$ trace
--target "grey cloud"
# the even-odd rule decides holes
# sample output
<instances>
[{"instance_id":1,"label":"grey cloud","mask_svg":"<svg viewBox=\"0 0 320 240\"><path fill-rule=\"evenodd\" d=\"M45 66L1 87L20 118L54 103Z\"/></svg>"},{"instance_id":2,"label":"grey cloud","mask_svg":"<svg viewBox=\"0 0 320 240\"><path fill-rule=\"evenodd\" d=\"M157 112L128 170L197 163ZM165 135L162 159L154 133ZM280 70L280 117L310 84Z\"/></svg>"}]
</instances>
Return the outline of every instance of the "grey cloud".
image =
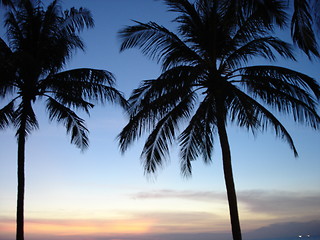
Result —
<instances>
[{"instance_id":1,"label":"grey cloud","mask_svg":"<svg viewBox=\"0 0 320 240\"><path fill-rule=\"evenodd\" d=\"M138 199L168 199L177 198L186 200L201 201L212 201L213 199L217 199L226 200L226 194L221 192L207 191L179 191L166 189L162 189L162 190L153 191L149 192L139 192L130 196L133 198Z\"/></svg>"},{"instance_id":2,"label":"grey cloud","mask_svg":"<svg viewBox=\"0 0 320 240\"><path fill-rule=\"evenodd\" d=\"M284 220L290 217L294 221L308 221L312 219L320 219L320 192L298 192L282 191L260 190L251 190L249 191L238 191L238 200L240 208L247 209L252 212L257 213L265 213L278 216ZM189 201L210 202L217 201L227 201L225 192L203 191L181 191L165 189L161 190L148 192L139 192L130 196L136 199L142 199L146 200L151 199L181 199Z\"/></svg>"},{"instance_id":3,"label":"grey cloud","mask_svg":"<svg viewBox=\"0 0 320 240\"><path fill-rule=\"evenodd\" d=\"M295 215L299 218L308 215L313 218L317 219L316 217L320 218L320 193L314 192L298 192L276 191L241 191L239 194L239 202L245 204L247 208L254 212L261 212L282 215L285 217L288 215Z\"/></svg>"}]
</instances>

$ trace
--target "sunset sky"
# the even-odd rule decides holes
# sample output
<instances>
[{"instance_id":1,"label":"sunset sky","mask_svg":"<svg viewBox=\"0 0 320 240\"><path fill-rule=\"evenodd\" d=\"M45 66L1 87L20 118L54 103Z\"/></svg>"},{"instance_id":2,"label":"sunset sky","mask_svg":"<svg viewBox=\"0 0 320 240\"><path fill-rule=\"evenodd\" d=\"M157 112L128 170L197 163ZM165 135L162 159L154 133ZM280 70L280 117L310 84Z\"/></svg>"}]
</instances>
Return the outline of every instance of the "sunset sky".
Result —
<instances>
[{"instance_id":1,"label":"sunset sky","mask_svg":"<svg viewBox=\"0 0 320 240\"><path fill-rule=\"evenodd\" d=\"M140 160L143 139L137 142L124 154L120 153L116 137L124 126L127 120L123 111L118 107L110 104L94 107L90 117L83 114L90 132L90 147L84 153L71 144L63 126L56 123L50 123L40 101L35 107L41 127L27 138L26 151L25 239L30 240L38 239L53 240L58 239L79 240L222 240L231 238L227 201L223 175L219 141L215 142L214 157L212 165L205 165L200 159L193 164L193 176L189 179L183 178L180 174L177 146L173 147L168 164L153 177L144 176ZM235 126L229 125L228 130L232 154L234 174L239 204L241 225L245 239L284 238L297 239L300 233L304 238L308 234L320 236L320 134L312 129L296 124L287 117L280 117L294 139L300 156L296 158L287 144L274 136L272 131L259 134L255 136ZM117 88L128 97L132 89L138 86L140 81L157 77L160 72L160 66L143 56L139 50L130 50L119 54L120 41L117 36L117 32L126 25L132 25L132 19L143 22L154 21L175 31L175 26L171 21L176 15L168 10L162 1L144 0L65 0L61 3L64 9L72 7L86 7L91 11L95 20L95 28L83 32L82 36L86 46L86 53L77 52L67 68L87 67L108 70L115 74L117 81ZM15 238L17 146L14 128L0 131L0 240L11 240ZM312 63L298 51L299 62L278 62L277 64L303 72L319 80L320 76L320 61ZM5 39L4 28L2 23L0 28L1 38ZM0 9L1 21L3 23L3 9Z\"/></svg>"}]
</instances>

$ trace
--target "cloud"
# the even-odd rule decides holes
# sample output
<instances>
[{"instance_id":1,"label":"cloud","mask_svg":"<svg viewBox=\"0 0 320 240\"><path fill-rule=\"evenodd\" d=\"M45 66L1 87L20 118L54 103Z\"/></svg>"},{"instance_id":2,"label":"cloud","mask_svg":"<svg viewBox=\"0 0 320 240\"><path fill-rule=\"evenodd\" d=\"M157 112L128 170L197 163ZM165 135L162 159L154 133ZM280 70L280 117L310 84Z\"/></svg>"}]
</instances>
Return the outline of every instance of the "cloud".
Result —
<instances>
[{"instance_id":1,"label":"cloud","mask_svg":"<svg viewBox=\"0 0 320 240\"><path fill-rule=\"evenodd\" d=\"M254 190L248 191L238 191L237 193L239 206L243 211L250 212L254 214L265 214L281 217L287 220L289 216L302 220L320 219L320 192L292 192L288 191ZM182 191L163 189L163 190L147 192L141 192L131 195L131 198L148 200L149 199L179 199L187 201L210 202L222 201L227 202L226 196L226 192L202 191Z\"/></svg>"},{"instance_id":2,"label":"cloud","mask_svg":"<svg viewBox=\"0 0 320 240\"><path fill-rule=\"evenodd\" d=\"M320 219L320 192L299 192L263 190L252 190L250 191L238 191L238 201L241 224L243 231L255 229L275 223L296 222L305 222ZM140 200L146 201L151 200L155 203L161 204L162 202L173 203L180 210L184 212L184 214L173 212L163 215L151 211L147 214L153 214L159 223L179 223L171 228L182 230L184 229L178 225L186 220L190 222L190 231L200 232L195 229L207 232L211 229L221 231L230 228L228 205L225 192L203 191L180 191L164 189L163 190L148 192L139 192L130 196ZM185 210L185 206L191 206ZM173 232L169 226L165 226ZM180 208L182 204L184 207Z\"/></svg>"},{"instance_id":3,"label":"cloud","mask_svg":"<svg viewBox=\"0 0 320 240\"><path fill-rule=\"evenodd\" d=\"M285 219L292 218L296 218L297 220L301 220L320 219L320 192L299 192L277 191L256 191L243 191L239 192L238 196L240 204L242 204L250 211L256 213L266 213L270 215L276 215Z\"/></svg>"},{"instance_id":4,"label":"cloud","mask_svg":"<svg viewBox=\"0 0 320 240\"><path fill-rule=\"evenodd\" d=\"M226 194L221 192L207 191L181 191L165 189L162 189L162 190L146 192L139 192L130 196L135 199L172 199L172 198L188 200L196 201L200 201L211 202L215 199L224 200L226 200Z\"/></svg>"}]
</instances>

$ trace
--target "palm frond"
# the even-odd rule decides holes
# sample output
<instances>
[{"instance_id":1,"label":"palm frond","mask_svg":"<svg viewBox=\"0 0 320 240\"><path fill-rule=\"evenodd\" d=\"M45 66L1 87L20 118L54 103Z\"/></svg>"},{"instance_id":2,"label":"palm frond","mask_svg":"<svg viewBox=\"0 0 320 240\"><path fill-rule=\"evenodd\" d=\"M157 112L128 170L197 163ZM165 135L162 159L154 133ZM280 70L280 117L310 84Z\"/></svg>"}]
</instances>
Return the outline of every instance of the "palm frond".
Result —
<instances>
[{"instance_id":1,"label":"palm frond","mask_svg":"<svg viewBox=\"0 0 320 240\"><path fill-rule=\"evenodd\" d=\"M141 101L144 101L147 105L146 101L154 101L158 99L164 95L164 94L169 95L184 96L179 93L185 92L185 89L191 89L201 78L204 72L201 66L197 65L198 66L180 66L172 68L164 72L155 80L147 80L142 82L139 88L135 89L131 95L129 101L131 106L129 112L129 113L133 113L133 111L139 111L140 107L142 107L146 104L141 104Z\"/></svg>"},{"instance_id":2,"label":"palm frond","mask_svg":"<svg viewBox=\"0 0 320 240\"><path fill-rule=\"evenodd\" d=\"M259 97L267 104L276 108L277 111L287 114L292 114L295 121L301 122L311 126L314 128L318 128L320 123L320 118L317 112L317 105L315 98L319 99L320 92L320 88L314 79L298 72L285 68L270 66L258 66L254 67L249 67L244 70L243 80L244 79L244 84L253 95L254 96Z\"/></svg>"},{"instance_id":3,"label":"palm frond","mask_svg":"<svg viewBox=\"0 0 320 240\"><path fill-rule=\"evenodd\" d=\"M223 63L229 67L234 68L243 65L243 63L247 63L249 59L251 59L254 57L260 56L267 59L274 61L276 58L274 51L283 57L291 59L295 59L290 44L287 43L277 38L273 37L262 37L251 41L233 51L232 51L230 55L226 57L225 61Z\"/></svg>"},{"instance_id":4,"label":"palm frond","mask_svg":"<svg viewBox=\"0 0 320 240\"><path fill-rule=\"evenodd\" d=\"M168 118L168 114L175 109L177 105L191 94L182 89L179 91L177 88L176 91L171 91L167 93L162 95L161 97L155 98L151 101L148 97L150 95L146 92L143 97L142 95L138 105L130 104L129 111L130 113L130 118L129 123L125 126L121 132L118 137L119 141L120 149L123 152L125 152L129 145L134 141L139 138L142 134L146 132L153 131L162 119Z\"/></svg>"},{"instance_id":5,"label":"palm frond","mask_svg":"<svg viewBox=\"0 0 320 240\"><path fill-rule=\"evenodd\" d=\"M244 10L247 14L251 14L253 13L259 15L261 19L267 27L272 28L272 25L276 24L282 28L286 26L286 24L288 17L286 6L286 4L281 0L265 0L261 1L241 1L241 6L239 6L246 9Z\"/></svg>"},{"instance_id":6,"label":"palm frond","mask_svg":"<svg viewBox=\"0 0 320 240\"><path fill-rule=\"evenodd\" d=\"M13 12L7 12L6 16L5 17L5 22L4 26L5 26L7 30L7 34L9 41L9 46L14 50L19 49L23 40L23 32L21 31L19 21Z\"/></svg>"},{"instance_id":7,"label":"palm frond","mask_svg":"<svg viewBox=\"0 0 320 240\"><path fill-rule=\"evenodd\" d=\"M80 32L86 27L87 28L93 28L94 26L94 21L91 13L88 9L84 8L75 9L73 6L70 10L68 10L64 11L64 20L61 26L62 30L66 29L68 33L73 33L77 31Z\"/></svg>"},{"instance_id":8,"label":"palm frond","mask_svg":"<svg viewBox=\"0 0 320 240\"><path fill-rule=\"evenodd\" d=\"M14 65L13 63L12 65L12 55L13 55L11 50L7 45L4 40L0 38L0 74L1 78L0 85L0 98L4 97L8 94L12 93L14 89L13 83L15 78L16 69Z\"/></svg>"},{"instance_id":9,"label":"palm frond","mask_svg":"<svg viewBox=\"0 0 320 240\"><path fill-rule=\"evenodd\" d=\"M311 11L309 4L309 1L305 0L294 0L294 12L292 16L291 23L291 33L293 41L297 44L299 48L303 50L307 55L310 59L312 53L315 56L320 57L320 52L319 54L318 46L315 35L313 29L312 17L310 13Z\"/></svg>"},{"instance_id":10,"label":"palm frond","mask_svg":"<svg viewBox=\"0 0 320 240\"><path fill-rule=\"evenodd\" d=\"M215 125L215 117L212 111L212 106L209 100L204 100L199 106L196 112L193 116L188 125L183 132L179 135L180 155L180 159L181 171L182 175L186 177L190 177L192 173L192 167L191 162L197 159L197 157L201 154L205 163L210 163L212 159L213 141L213 137Z\"/></svg>"},{"instance_id":11,"label":"palm frond","mask_svg":"<svg viewBox=\"0 0 320 240\"><path fill-rule=\"evenodd\" d=\"M41 35L41 40L45 41L48 36L54 36L61 31L61 18L60 14L61 12L61 8L58 4L58 0L54 0L51 4L50 3L46 10L43 14L43 18L41 22L42 24L40 33Z\"/></svg>"},{"instance_id":12,"label":"palm frond","mask_svg":"<svg viewBox=\"0 0 320 240\"><path fill-rule=\"evenodd\" d=\"M236 122L238 126L247 128L249 131L250 129L253 134L255 134L255 132L261 125L260 121L257 115L256 108L253 104L252 106L251 97L247 98L246 94L245 94L239 89L235 86L231 85L229 88L229 93L230 97L228 104L228 115L231 122Z\"/></svg>"},{"instance_id":13,"label":"palm frond","mask_svg":"<svg viewBox=\"0 0 320 240\"><path fill-rule=\"evenodd\" d=\"M101 70L93 69L81 68L83 69L76 69L58 73L53 75L50 75L40 83L40 88L43 88L44 92L48 91L53 93L58 98L63 98L66 103L70 100L70 104L77 104L71 99L86 100L100 103L104 103L107 101L118 104L125 108L127 107L127 103L122 93L117 90L113 87L115 84L115 80L113 74L105 70Z\"/></svg>"},{"instance_id":14,"label":"palm frond","mask_svg":"<svg viewBox=\"0 0 320 240\"><path fill-rule=\"evenodd\" d=\"M238 121L238 123L243 124L243 120L247 121L246 117L254 118L254 125L250 122L246 122L247 127L258 128L262 130L266 130L271 126L277 136L285 140L289 145L293 152L295 156L299 156L295 146L292 138L289 133L286 129L276 117L267 109L257 101L241 91L237 91L238 100L242 102L242 104L251 105L250 112L243 112L238 111L238 119L234 119ZM236 108L232 108L233 110L237 110Z\"/></svg>"},{"instance_id":15,"label":"palm frond","mask_svg":"<svg viewBox=\"0 0 320 240\"><path fill-rule=\"evenodd\" d=\"M169 11L181 13L186 14L190 14L191 11L194 11L194 8L191 3L187 0L163 0L168 7L169 7Z\"/></svg>"},{"instance_id":16,"label":"palm frond","mask_svg":"<svg viewBox=\"0 0 320 240\"><path fill-rule=\"evenodd\" d=\"M82 119L78 116L70 109L61 104L52 98L48 98L47 101L47 105L46 107L49 114L49 118L51 121L55 120L59 122L63 123L66 128L67 132L71 135L71 143L76 145L76 146L82 150L84 150L89 146L89 142L88 135L89 132L84 123L84 120Z\"/></svg>"},{"instance_id":17,"label":"palm frond","mask_svg":"<svg viewBox=\"0 0 320 240\"><path fill-rule=\"evenodd\" d=\"M191 94L190 89L192 88L192 84L196 82L199 76L200 69L196 67L181 66L169 70L160 75L158 79L143 81L139 88L134 90L129 99L129 105L128 112L130 119L128 123L118 137L121 151L124 152L131 143L138 138L145 132L151 131L155 128L158 121L163 118L179 104L179 102Z\"/></svg>"},{"instance_id":18,"label":"palm frond","mask_svg":"<svg viewBox=\"0 0 320 240\"><path fill-rule=\"evenodd\" d=\"M30 101L22 101L17 108L14 113L14 125L17 129L16 136L23 134L23 136L27 136L34 130L38 129L39 127L38 122Z\"/></svg>"},{"instance_id":19,"label":"palm frond","mask_svg":"<svg viewBox=\"0 0 320 240\"><path fill-rule=\"evenodd\" d=\"M0 129L4 129L8 126L14 122L15 113L14 110L14 101L11 101L10 103L5 106L1 109L0 110Z\"/></svg>"},{"instance_id":20,"label":"palm frond","mask_svg":"<svg viewBox=\"0 0 320 240\"><path fill-rule=\"evenodd\" d=\"M142 50L143 54L151 58L163 63L162 66L163 70L167 70L171 67L177 66L178 63L183 63L188 64L199 61L201 62L201 58L182 41L180 40L178 36L171 32L167 29L153 22L150 22L146 24L139 22L135 21L138 25L127 27L120 31L119 35L122 40L120 51L127 49L136 47Z\"/></svg>"},{"instance_id":21,"label":"palm frond","mask_svg":"<svg viewBox=\"0 0 320 240\"><path fill-rule=\"evenodd\" d=\"M313 94L314 98L320 99L320 87L316 80L309 76L305 74L287 68L276 66L272 66L263 65L259 66L252 66L239 69L240 72L246 77L257 77L257 78L261 77L264 81L264 83L273 84L275 88L283 88L283 85L291 84L291 86L295 86L302 89L306 90L309 95ZM267 82L268 78L271 81ZM246 82L250 84L250 81Z\"/></svg>"},{"instance_id":22,"label":"palm frond","mask_svg":"<svg viewBox=\"0 0 320 240\"><path fill-rule=\"evenodd\" d=\"M202 27L201 10L205 10L204 5L203 7L204 4L199 1L198 2L193 4L186 0L164 0L164 1L168 6L170 11L175 12L180 14L174 21L178 22L180 24L179 29L178 27L180 33L185 36L192 36L191 31L192 33L192 27Z\"/></svg>"},{"instance_id":23,"label":"palm frond","mask_svg":"<svg viewBox=\"0 0 320 240\"><path fill-rule=\"evenodd\" d=\"M94 106L95 105L91 103L86 101L82 98L78 96L72 95L65 92L56 92L54 95L54 97L50 96L50 94L44 94L41 96L51 97L61 104L69 108L78 109L85 111L89 116L90 114L89 110L93 108Z\"/></svg>"},{"instance_id":24,"label":"palm frond","mask_svg":"<svg viewBox=\"0 0 320 240\"><path fill-rule=\"evenodd\" d=\"M163 161L168 157L169 153L169 147L172 143L176 136L176 130L178 130L178 125L181 120L186 118L190 116L190 113L193 108L194 96L193 94L189 94L183 99L169 112L161 119L157 123L155 127L147 139L142 152L141 157L144 161L144 165L145 173L155 173L158 167L160 167L163 165Z\"/></svg>"}]
</instances>

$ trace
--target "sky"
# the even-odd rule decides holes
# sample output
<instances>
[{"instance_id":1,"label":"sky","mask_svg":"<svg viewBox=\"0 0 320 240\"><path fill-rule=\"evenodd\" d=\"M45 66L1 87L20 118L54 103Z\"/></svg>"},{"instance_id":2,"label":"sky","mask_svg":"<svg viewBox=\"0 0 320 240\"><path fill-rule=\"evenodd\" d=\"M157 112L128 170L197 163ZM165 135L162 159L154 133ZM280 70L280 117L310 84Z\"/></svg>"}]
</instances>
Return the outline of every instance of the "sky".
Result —
<instances>
[{"instance_id":1,"label":"sky","mask_svg":"<svg viewBox=\"0 0 320 240\"><path fill-rule=\"evenodd\" d=\"M193 176L188 179L183 178L180 173L177 145L173 146L168 164L153 177L145 176L141 163L140 156L143 144L143 138L135 143L124 155L120 153L116 137L127 122L124 112L117 106L110 104L95 107L89 116L82 114L90 131L90 148L83 152L71 144L63 126L50 122L40 101L35 107L41 128L28 136L26 148L25 240L43 239L52 240L59 239L76 240L195 240L218 240L231 239L230 226L219 144L215 142L213 161L211 165L205 165L200 159L193 163ZM296 159L286 143L275 137L272 131L259 134L255 136L235 126L229 125L228 130L232 154L234 177L237 191L241 226L245 239L300 239L307 239L307 233L319 240L320 232L320 137L319 132L297 124L286 117L280 117L294 139L299 155ZM176 26L170 21L175 18L175 13L169 12L162 1L144 0L65 0L61 2L64 9L72 7L86 7L91 11L95 20L95 28L83 32L82 37L86 45L86 51L76 53L68 65L68 69L86 67L109 70L116 76L118 89L128 97L133 89L143 80L157 78L161 67L134 49L119 53L120 41L116 33L125 26L133 24L132 19L143 22L154 21L174 31ZM0 131L0 240L10 240L15 238L17 146L14 128ZM303 72L319 80L320 61L311 62L302 54L297 52L299 62L287 62L279 61L277 64ZM3 24L0 28L1 38L5 38ZM260 64L257 60L251 64Z\"/></svg>"}]
</instances>

